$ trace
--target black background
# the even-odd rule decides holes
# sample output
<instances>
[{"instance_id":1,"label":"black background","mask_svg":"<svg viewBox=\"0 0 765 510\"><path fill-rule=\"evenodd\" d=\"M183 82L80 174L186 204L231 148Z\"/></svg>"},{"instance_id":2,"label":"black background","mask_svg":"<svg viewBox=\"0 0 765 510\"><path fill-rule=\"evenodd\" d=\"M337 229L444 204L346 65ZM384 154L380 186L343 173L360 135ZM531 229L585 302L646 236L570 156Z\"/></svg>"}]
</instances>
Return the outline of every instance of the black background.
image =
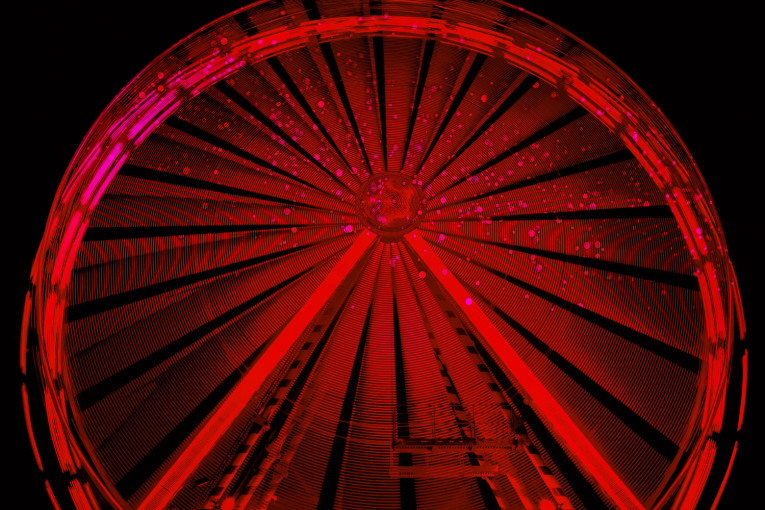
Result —
<instances>
[{"instance_id":1,"label":"black background","mask_svg":"<svg viewBox=\"0 0 765 510\"><path fill-rule=\"evenodd\" d=\"M221 0L205 2L142 0L128 2L64 0L54 3L28 3L17 16L6 16L4 26L11 39L4 47L3 80L13 90L5 95L3 123L14 130L12 138L4 137L6 189L2 190L8 236L3 251L11 256L6 272L5 342L2 396L7 398L5 421L7 425L3 485L9 490L4 499L9 508L50 509L40 476L36 469L26 435L21 408L18 351L23 302L31 266L55 192L68 163L92 123L124 85L156 56L196 29L244 4ZM703 9L698 2L656 1L519 1L515 3L562 26L603 53L639 84L671 120L694 156L708 184L721 217L745 305L751 375L746 419L735 466L719 508L749 508L757 500L763 469L758 459L763 441L755 433L764 428L761 413L762 392L753 386L762 386L762 348L757 345L762 335L758 245L762 236L761 165L762 124L761 81L755 78L764 61L755 46L752 12L735 9L736 2Z\"/></svg>"}]
</instances>

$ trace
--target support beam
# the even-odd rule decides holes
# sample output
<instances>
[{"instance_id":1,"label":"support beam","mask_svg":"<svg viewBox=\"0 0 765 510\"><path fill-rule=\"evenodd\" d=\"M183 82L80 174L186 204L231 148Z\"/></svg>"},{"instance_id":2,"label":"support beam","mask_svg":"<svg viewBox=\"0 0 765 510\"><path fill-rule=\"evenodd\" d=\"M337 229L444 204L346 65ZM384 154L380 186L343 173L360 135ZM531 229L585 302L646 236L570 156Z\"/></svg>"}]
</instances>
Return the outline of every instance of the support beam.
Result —
<instances>
[{"instance_id":1,"label":"support beam","mask_svg":"<svg viewBox=\"0 0 765 510\"><path fill-rule=\"evenodd\" d=\"M200 429L186 447L176 458L138 507L138 510L161 510L167 506L218 441L228 430L236 419L245 409L264 381L287 353L353 269L364 257L377 238L375 234L367 230L362 232L298 312L264 351L235 388L228 394L215 412Z\"/></svg>"},{"instance_id":2,"label":"support beam","mask_svg":"<svg viewBox=\"0 0 765 510\"><path fill-rule=\"evenodd\" d=\"M504 338L501 333L458 280L446 267L417 229L404 236L410 245L478 332L507 367L522 393L530 398L532 405L592 477L603 489L620 509L631 510L641 510L645 507L601 455L543 384Z\"/></svg>"}]
</instances>

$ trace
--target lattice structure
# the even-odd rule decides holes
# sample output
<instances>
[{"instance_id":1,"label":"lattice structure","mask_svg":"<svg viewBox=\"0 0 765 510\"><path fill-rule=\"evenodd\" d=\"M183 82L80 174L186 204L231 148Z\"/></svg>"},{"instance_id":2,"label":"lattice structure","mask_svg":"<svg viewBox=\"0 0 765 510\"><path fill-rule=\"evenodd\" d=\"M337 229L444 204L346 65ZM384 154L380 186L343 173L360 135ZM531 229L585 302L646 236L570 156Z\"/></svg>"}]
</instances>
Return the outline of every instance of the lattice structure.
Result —
<instances>
[{"instance_id":1,"label":"lattice structure","mask_svg":"<svg viewBox=\"0 0 765 510\"><path fill-rule=\"evenodd\" d=\"M729 375L743 327L737 290L717 217L702 179L673 129L645 95L608 61L573 36L524 11L496 1L284 1L256 3L214 22L165 53L118 95L83 143L59 190L32 275L23 340L25 392L42 459L61 508L161 509L440 508L479 509L684 508L713 501L720 485L719 467L731 458L720 432L736 427L739 395L728 395Z\"/></svg>"}]
</instances>

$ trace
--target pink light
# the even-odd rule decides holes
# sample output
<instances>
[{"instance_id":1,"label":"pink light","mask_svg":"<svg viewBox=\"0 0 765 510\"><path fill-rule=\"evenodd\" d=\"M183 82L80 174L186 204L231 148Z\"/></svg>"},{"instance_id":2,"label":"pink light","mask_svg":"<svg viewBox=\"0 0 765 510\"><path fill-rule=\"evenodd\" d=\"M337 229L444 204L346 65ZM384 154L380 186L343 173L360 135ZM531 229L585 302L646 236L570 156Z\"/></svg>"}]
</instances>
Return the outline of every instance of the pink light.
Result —
<instances>
[{"instance_id":1,"label":"pink light","mask_svg":"<svg viewBox=\"0 0 765 510\"><path fill-rule=\"evenodd\" d=\"M101 198L108 188L112 180L117 176L118 170L124 163L129 155L128 153L125 153L120 159L118 163L115 166L116 170L109 173L102 184L98 190L95 194L91 203L88 209L90 211L94 210L100 201Z\"/></svg>"},{"instance_id":2,"label":"pink light","mask_svg":"<svg viewBox=\"0 0 765 510\"><path fill-rule=\"evenodd\" d=\"M59 280L62 274L65 260L68 254L82 220L82 212L78 211L73 214L65 232L57 255L52 274L52 280L55 281Z\"/></svg>"},{"instance_id":3,"label":"pink light","mask_svg":"<svg viewBox=\"0 0 765 510\"><path fill-rule=\"evenodd\" d=\"M98 187L107 171L111 169L116 159L123 149L123 144L118 142L109 153L99 167L95 175L88 185L81 198L81 203L84 205L89 201L97 187Z\"/></svg>"}]
</instances>

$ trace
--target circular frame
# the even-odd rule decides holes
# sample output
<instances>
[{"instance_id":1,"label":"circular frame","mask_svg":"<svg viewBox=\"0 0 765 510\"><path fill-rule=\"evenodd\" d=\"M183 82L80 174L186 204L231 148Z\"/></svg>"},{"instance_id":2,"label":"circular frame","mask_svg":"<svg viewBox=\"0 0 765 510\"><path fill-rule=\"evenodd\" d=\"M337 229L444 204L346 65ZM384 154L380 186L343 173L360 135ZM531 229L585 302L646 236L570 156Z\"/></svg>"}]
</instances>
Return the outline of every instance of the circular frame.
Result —
<instances>
[{"instance_id":1,"label":"circular frame","mask_svg":"<svg viewBox=\"0 0 765 510\"><path fill-rule=\"evenodd\" d=\"M147 67L109 105L83 141L59 188L32 274L33 288L28 295L24 320L36 334L39 359L48 361L36 368L47 389L62 389L60 349L66 294L71 270L90 215L127 156L184 101L236 71L240 66L288 51L307 37L331 41L358 34L394 34L409 37L433 37L502 58L558 87L619 135L666 196L696 262L708 330L709 383L699 417L698 434L687 444L688 472L664 492L668 495L687 494L704 477L709 454L705 447L722 419L723 399L728 377L735 323L740 307L735 277L726 256L725 242L707 189L689 153L667 121L644 93L610 62L567 32L523 11L498 3L486 3L486 12L505 10L510 21L500 35L490 25L487 14L474 8L455 9L441 20L423 19L408 2L400 3L401 14L382 16L359 16L351 7L339 6L318 22L298 22L276 12L268 13L269 6L261 1L239 11L261 10L266 21L257 35L248 36L226 16L186 38ZM95 484L100 478L86 447L68 433L66 399L53 390L45 404L50 422L60 424L63 441L59 457L63 469L73 472L84 470ZM582 49L574 54L566 53L565 45L574 40ZM26 327L22 339L22 352L26 352L29 339ZM179 53L186 53L188 66L177 59ZM101 492L109 494L108 487L100 486Z\"/></svg>"}]
</instances>

